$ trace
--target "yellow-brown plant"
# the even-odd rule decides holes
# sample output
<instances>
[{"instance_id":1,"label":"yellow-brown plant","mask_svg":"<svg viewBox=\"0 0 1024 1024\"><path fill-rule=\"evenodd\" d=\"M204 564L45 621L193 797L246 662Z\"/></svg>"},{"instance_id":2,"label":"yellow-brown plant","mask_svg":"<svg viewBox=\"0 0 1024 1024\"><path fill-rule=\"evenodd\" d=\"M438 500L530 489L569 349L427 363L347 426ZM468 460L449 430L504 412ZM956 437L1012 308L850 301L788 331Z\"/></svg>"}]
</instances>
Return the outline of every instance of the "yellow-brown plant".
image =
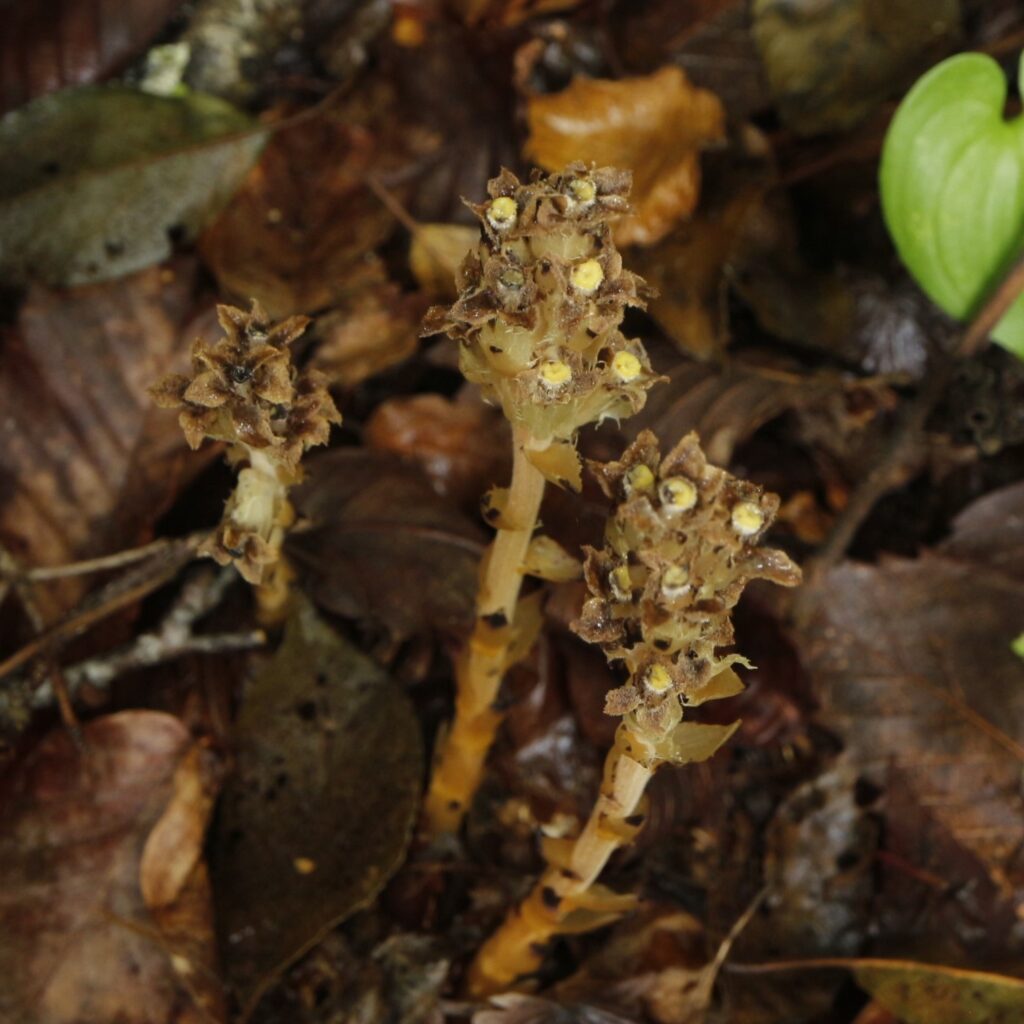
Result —
<instances>
[{"instance_id":1,"label":"yellow-brown plant","mask_svg":"<svg viewBox=\"0 0 1024 1024\"><path fill-rule=\"evenodd\" d=\"M441 745L425 807L428 829L435 834L456 830L478 786L501 716L494 706L505 671L531 644L527 615L516 615L525 564L547 480L579 489L582 471L574 443L577 430L585 424L628 415L640 408L655 378L641 343L625 339L619 328L626 306L642 304L639 279L624 269L610 234L609 219L625 211L630 175L610 169L590 169L580 164L524 184L507 170L489 183L489 201L473 207L482 225L480 244L465 258L457 279L461 297L450 309L436 308L427 315L426 333L446 333L460 342L460 366L467 379L480 385L486 399L500 405L512 427L514 451L511 487L491 491L484 501L484 515L498 532L482 563L475 630L456 664L456 717Z\"/></svg>"},{"instance_id":2,"label":"yellow-brown plant","mask_svg":"<svg viewBox=\"0 0 1024 1024\"><path fill-rule=\"evenodd\" d=\"M196 450L205 438L228 443L228 462L240 468L236 487L227 503L219 527L199 550L223 564L234 563L242 577L256 585L262 615L268 618L279 617L287 593L288 571L280 552L286 530L295 516L288 500L288 489L302 478L300 459L307 449L327 442L330 425L342 421L321 375L313 371L300 373L292 362L289 345L305 331L309 318L295 315L275 325L255 300L249 312L226 305L218 306L218 318L225 335L211 345L198 338L191 349L191 375L170 374L149 390L156 403L163 408L181 408L179 420L189 446Z\"/></svg>"},{"instance_id":3,"label":"yellow-brown plant","mask_svg":"<svg viewBox=\"0 0 1024 1024\"><path fill-rule=\"evenodd\" d=\"M470 970L469 987L476 996L502 990L539 967L544 943L558 934L588 930L615 918L634 903L633 897L616 895L594 883L614 850L631 841L641 823L636 812L647 784L660 765L690 763L711 757L737 726L708 725L685 720L683 709L738 693L743 687L732 666L747 661L739 654L718 651L734 642L731 612L747 583L760 577L788 587L800 582L800 571L784 553L758 546L778 508L778 498L707 463L695 434L689 434L663 459L654 435L645 430L618 461L594 468L603 490L619 504L607 526L605 547L587 552L585 574L590 595L574 628L583 639L601 646L609 660L625 667L627 682L607 695L605 712L622 718L606 761L599 796L585 826L576 839L548 840L543 851L549 865L531 892L480 950Z\"/></svg>"}]
</instances>

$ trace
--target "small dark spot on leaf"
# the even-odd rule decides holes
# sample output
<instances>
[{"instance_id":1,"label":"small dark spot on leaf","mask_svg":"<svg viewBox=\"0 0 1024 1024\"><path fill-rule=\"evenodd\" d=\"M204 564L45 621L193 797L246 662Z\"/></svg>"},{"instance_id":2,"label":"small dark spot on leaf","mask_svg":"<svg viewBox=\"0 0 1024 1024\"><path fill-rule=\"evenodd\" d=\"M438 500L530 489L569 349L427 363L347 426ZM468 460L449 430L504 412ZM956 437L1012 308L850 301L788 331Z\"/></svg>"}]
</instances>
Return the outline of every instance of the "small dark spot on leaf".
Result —
<instances>
[{"instance_id":1,"label":"small dark spot on leaf","mask_svg":"<svg viewBox=\"0 0 1024 1024\"><path fill-rule=\"evenodd\" d=\"M310 700L297 705L296 712L301 719L308 722L314 720L317 714L317 708L315 703Z\"/></svg>"}]
</instances>

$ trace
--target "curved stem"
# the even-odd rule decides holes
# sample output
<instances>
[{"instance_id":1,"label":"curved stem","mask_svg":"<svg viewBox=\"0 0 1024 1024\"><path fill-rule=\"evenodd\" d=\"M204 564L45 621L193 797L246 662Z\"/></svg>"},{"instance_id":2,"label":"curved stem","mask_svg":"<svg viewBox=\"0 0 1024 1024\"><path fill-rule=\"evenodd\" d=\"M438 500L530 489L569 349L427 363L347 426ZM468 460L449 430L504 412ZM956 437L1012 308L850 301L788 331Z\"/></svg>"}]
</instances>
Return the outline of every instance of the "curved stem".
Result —
<instances>
[{"instance_id":1,"label":"curved stem","mask_svg":"<svg viewBox=\"0 0 1024 1024\"><path fill-rule=\"evenodd\" d=\"M512 479L501 518L504 524L483 557L477 603L477 617L474 632L456 664L456 699L455 716L436 763L425 805L426 828L433 835L457 830L482 778L484 764L502 718L494 706L507 665L509 647L514 636L514 617L522 582L522 567L536 523L545 486L544 477L525 456L530 438L517 432L514 438L515 446Z\"/></svg>"},{"instance_id":2,"label":"curved stem","mask_svg":"<svg viewBox=\"0 0 1024 1024\"><path fill-rule=\"evenodd\" d=\"M569 914L586 909L593 916L587 925L594 928L622 912L622 898L609 900L603 908L601 898L589 892L614 851L632 840L639 826L631 820L658 763L642 764L627 752L645 747L624 722L618 727L615 743L606 758L600 793L582 832L559 863L552 863L539 879L528 897L510 914L496 932L483 944L470 968L467 985L470 996L480 997L507 989L519 979L539 969L545 943L564 930Z\"/></svg>"}]
</instances>

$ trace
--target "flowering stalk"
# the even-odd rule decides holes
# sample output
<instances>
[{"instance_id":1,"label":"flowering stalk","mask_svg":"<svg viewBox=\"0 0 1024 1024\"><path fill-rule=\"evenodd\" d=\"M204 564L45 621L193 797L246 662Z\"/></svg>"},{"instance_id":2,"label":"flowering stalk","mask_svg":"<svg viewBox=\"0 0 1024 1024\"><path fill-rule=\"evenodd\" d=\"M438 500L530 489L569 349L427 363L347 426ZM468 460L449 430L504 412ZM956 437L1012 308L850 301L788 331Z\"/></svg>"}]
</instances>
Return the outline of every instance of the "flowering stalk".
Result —
<instances>
[{"instance_id":1,"label":"flowering stalk","mask_svg":"<svg viewBox=\"0 0 1024 1024\"><path fill-rule=\"evenodd\" d=\"M684 720L684 708L736 694L743 687L732 666L749 663L739 654L718 654L718 648L734 642L731 611L749 580L763 578L788 587L800 582L800 570L784 553L757 546L778 509L778 498L707 463L695 434L689 434L662 460L655 435L645 430L618 461L594 468L604 491L618 502L601 550L588 549L585 570L590 596L574 629L583 638L602 647L610 661L623 663L629 681L607 695L605 712L622 718L606 761L599 796L581 833L573 840L547 841L544 852L549 865L531 892L481 948L471 968L468 986L475 996L502 990L540 967L543 944L558 934L590 930L614 919L636 901L616 895L594 883L614 851L632 840L643 821L637 810L648 781L662 764L687 764L710 758L738 727L701 724Z\"/></svg>"},{"instance_id":2,"label":"flowering stalk","mask_svg":"<svg viewBox=\"0 0 1024 1024\"><path fill-rule=\"evenodd\" d=\"M299 373L291 360L289 345L303 333L310 319L296 315L275 325L255 300L249 313L230 306L218 306L218 319L226 335L211 345L197 338L191 352L192 374L168 376L149 390L158 406L182 409L178 418L190 448L197 449L205 438L227 442L229 463L242 467L218 528L199 550L224 565L233 562L241 575L257 587L257 597L263 618L279 618L287 598L290 573L280 553L285 533L295 516L287 497L289 487L301 480L300 458L307 448L327 442L330 425L342 421L320 373Z\"/></svg>"},{"instance_id":3,"label":"flowering stalk","mask_svg":"<svg viewBox=\"0 0 1024 1024\"><path fill-rule=\"evenodd\" d=\"M486 399L500 405L513 428L513 472L510 488L493 490L484 500L484 515L498 532L482 563L475 629L456 666L457 697L454 722L440 749L425 807L427 827L434 834L456 830L480 782L485 762L502 716L494 707L503 675L531 642L524 615L517 610L525 563L547 480L579 489L582 471L573 439L581 425L633 413L643 405L647 389L656 380L641 343L625 339L619 328L626 305L642 305L638 278L624 270L610 234L609 219L625 211L630 175L609 169L591 170L580 164L524 184L507 170L489 183L489 201L473 207L482 224L481 242L466 258L459 272L460 299L449 309L436 308L427 313L426 333L447 333L460 342L460 366L467 379L480 385Z\"/></svg>"}]
</instances>

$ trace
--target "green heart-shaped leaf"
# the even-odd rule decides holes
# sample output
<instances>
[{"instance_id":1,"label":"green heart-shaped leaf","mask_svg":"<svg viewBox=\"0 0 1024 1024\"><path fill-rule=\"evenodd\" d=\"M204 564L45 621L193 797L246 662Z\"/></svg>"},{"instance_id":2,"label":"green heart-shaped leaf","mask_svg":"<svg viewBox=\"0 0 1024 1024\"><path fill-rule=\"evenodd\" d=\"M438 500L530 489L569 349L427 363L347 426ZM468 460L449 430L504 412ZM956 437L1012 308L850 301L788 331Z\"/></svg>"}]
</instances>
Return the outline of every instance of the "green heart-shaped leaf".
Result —
<instances>
[{"instance_id":1,"label":"green heart-shaped leaf","mask_svg":"<svg viewBox=\"0 0 1024 1024\"><path fill-rule=\"evenodd\" d=\"M880 182L885 220L901 257L927 295L948 313L964 320L972 316L1024 245L1024 116L1007 122L1002 115L1007 94L1005 77L995 60L980 54L959 54L935 66L916 83L898 109L886 137L881 163ZM1024 359L1024 297L1006 313L992 337Z\"/></svg>"}]
</instances>

